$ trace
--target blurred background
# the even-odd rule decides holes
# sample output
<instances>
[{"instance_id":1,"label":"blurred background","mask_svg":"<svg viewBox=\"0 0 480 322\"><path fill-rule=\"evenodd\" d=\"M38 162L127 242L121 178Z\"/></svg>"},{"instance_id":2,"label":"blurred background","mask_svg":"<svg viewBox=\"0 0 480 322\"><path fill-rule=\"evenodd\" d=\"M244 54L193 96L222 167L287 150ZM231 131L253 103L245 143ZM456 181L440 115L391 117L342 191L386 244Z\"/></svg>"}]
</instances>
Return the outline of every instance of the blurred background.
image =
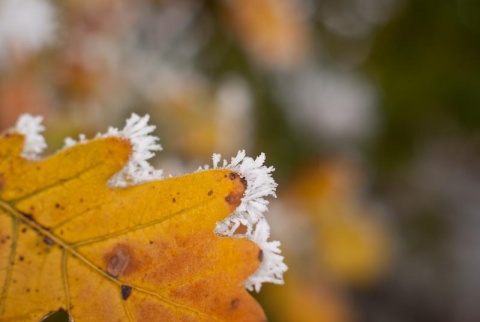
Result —
<instances>
[{"instance_id":1,"label":"blurred background","mask_svg":"<svg viewBox=\"0 0 480 322\"><path fill-rule=\"evenodd\" d=\"M167 173L186 173L208 163L213 151L229 158L244 148L251 157L265 151L268 164L277 168L274 176L279 184L278 198L272 201L268 215L274 239L280 239L289 269L285 276L285 286L265 285L258 297L271 321L440 321L480 321L480 57L480 1L470 0L155 0L0 0L0 130L14 125L19 113L44 114L50 153L62 148L64 136L93 135L111 125L122 127L130 113L150 114L164 149L152 162Z\"/></svg>"}]
</instances>

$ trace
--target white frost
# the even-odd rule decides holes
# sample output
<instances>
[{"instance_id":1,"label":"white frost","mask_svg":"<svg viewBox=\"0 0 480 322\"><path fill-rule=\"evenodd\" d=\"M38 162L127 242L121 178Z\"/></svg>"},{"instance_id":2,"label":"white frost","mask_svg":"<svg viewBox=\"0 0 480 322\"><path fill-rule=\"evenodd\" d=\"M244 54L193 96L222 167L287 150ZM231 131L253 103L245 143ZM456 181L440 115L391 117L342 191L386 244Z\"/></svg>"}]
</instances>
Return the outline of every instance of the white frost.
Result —
<instances>
[{"instance_id":1,"label":"white frost","mask_svg":"<svg viewBox=\"0 0 480 322\"><path fill-rule=\"evenodd\" d=\"M148 124L150 118L149 114L141 117L132 112L131 118L127 119L125 127L121 130L110 126L106 134L98 133L95 138L116 137L126 139L132 144L132 152L128 161L124 168L116 174L108 181L108 185L112 187L124 187L138 184L144 182L156 180L163 178L163 171L153 168L147 161L155 155L155 151L162 151L161 145L157 143L160 139L150 134L157 128ZM76 144L88 142L84 134L80 134L78 140L68 137L64 140L64 148L72 147Z\"/></svg>"},{"instance_id":2,"label":"white frost","mask_svg":"<svg viewBox=\"0 0 480 322\"><path fill-rule=\"evenodd\" d=\"M28 159L37 159L39 155L47 146L44 138L41 134L46 128L42 125L43 117L41 116L33 116L29 114L24 114L19 117L16 124L15 129L18 133L25 135L25 141L23 149L22 156Z\"/></svg>"},{"instance_id":3,"label":"white frost","mask_svg":"<svg viewBox=\"0 0 480 322\"><path fill-rule=\"evenodd\" d=\"M155 155L155 151L162 151L161 145L157 143L159 139L151 134L157 127L147 124L151 116L147 115L141 117L134 113L126 122L125 127L121 130L111 127L106 134L100 134L96 137L106 137L113 136L127 139L132 143L133 149L132 153L128 162L123 169L109 180L108 184L113 187L123 187L149 181L163 179L163 171L155 169L151 166L147 160L151 158Z\"/></svg>"},{"instance_id":4,"label":"white frost","mask_svg":"<svg viewBox=\"0 0 480 322\"><path fill-rule=\"evenodd\" d=\"M261 249L263 253L263 259L260 266L254 274L247 279L244 286L249 290L253 290L260 291L262 283L269 282L276 284L283 284L283 273L288 269L283 260L284 259L279 248L281 242L275 241L268 241L270 234L270 227L263 214L267 211L268 202L264 197L271 196L276 197L275 192L277 185L271 175L274 170L274 167L268 167L264 166L265 156L263 153L255 159L245 156L245 151L238 151L237 156L231 159L230 163L223 159L223 164L219 166L221 158L220 154L213 154L213 167L228 169L238 172L247 182L247 188L241 204L233 214L217 224L215 231L219 235L244 238L254 241ZM246 226L246 234L237 234L235 233L240 226Z\"/></svg>"},{"instance_id":5,"label":"white frost","mask_svg":"<svg viewBox=\"0 0 480 322\"><path fill-rule=\"evenodd\" d=\"M70 137L65 138L64 141L64 148L72 147L73 146L79 143L84 143L88 141L85 135L80 133L78 141Z\"/></svg>"}]
</instances>

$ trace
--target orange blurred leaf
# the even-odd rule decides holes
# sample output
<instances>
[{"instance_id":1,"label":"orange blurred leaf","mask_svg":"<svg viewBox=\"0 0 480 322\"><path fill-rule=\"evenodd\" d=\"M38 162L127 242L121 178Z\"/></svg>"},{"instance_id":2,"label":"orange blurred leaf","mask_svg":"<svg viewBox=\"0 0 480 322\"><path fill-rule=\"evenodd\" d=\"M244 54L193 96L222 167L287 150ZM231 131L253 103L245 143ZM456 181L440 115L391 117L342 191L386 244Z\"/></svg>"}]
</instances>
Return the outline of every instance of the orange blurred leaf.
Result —
<instances>
[{"instance_id":1,"label":"orange blurred leaf","mask_svg":"<svg viewBox=\"0 0 480 322\"><path fill-rule=\"evenodd\" d=\"M313 228L315 244L317 265L327 270L330 275L343 283L364 286L374 282L384 275L390 263L392 250L392 240L387 226L376 209L362 198L363 179L359 168L353 164L339 159L307 166L292 184L295 204L307 218Z\"/></svg>"},{"instance_id":2,"label":"orange blurred leaf","mask_svg":"<svg viewBox=\"0 0 480 322\"><path fill-rule=\"evenodd\" d=\"M246 50L258 63L271 68L279 69L288 68L296 65L304 59L308 51L310 40L310 35L308 23L298 3L294 0L245 0L243 1L227 1L224 3L225 7L225 16L226 23L230 25L244 46Z\"/></svg>"},{"instance_id":3,"label":"orange blurred leaf","mask_svg":"<svg viewBox=\"0 0 480 322\"><path fill-rule=\"evenodd\" d=\"M265 301L265 309L269 312L274 320L280 322L284 321L321 322L343 322L354 321L354 315L351 310L342 298L333 290L327 286L312 280L307 281L303 281L290 274L288 278L288 282L284 287L280 288L268 285L262 294L262 299L269 299Z\"/></svg>"}]
</instances>

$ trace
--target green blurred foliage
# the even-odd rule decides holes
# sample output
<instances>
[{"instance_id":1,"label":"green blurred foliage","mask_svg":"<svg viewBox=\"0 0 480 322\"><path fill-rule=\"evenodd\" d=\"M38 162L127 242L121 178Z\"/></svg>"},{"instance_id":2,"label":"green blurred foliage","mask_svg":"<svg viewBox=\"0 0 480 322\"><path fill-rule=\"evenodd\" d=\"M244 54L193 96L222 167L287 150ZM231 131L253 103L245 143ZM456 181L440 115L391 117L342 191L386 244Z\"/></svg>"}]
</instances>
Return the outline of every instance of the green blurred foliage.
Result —
<instances>
[{"instance_id":1,"label":"green blurred foliage","mask_svg":"<svg viewBox=\"0 0 480 322\"><path fill-rule=\"evenodd\" d=\"M377 138L372 157L378 160L378 166L390 167L407 162L417 150L417 145L432 136L459 135L465 134L477 135L480 124L480 92L478 88L480 81L480 21L477 17L480 13L480 2L470 0L442 1L408 1L399 15L377 33L371 54L364 68L374 79L380 91L382 108L380 112L383 119L382 133Z\"/></svg>"}]
</instances>

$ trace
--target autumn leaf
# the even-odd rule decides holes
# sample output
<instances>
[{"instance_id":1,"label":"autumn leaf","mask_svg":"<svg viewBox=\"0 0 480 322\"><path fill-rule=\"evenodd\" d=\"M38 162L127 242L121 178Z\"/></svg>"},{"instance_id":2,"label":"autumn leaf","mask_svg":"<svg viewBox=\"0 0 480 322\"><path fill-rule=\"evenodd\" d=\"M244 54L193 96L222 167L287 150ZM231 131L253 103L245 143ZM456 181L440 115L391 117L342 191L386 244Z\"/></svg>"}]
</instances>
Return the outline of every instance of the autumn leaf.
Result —
<instances>
[{"instance_id":1,"label":"autumn leaf","mask_svg":"<svg viewBox=\"0 0 480 322\"><path fill-rule=\"evenodd\" d=\"M288 69L300 65L305 59L308 54L311 40L310 27L305 14L297 1L287 0L246 0L242 1L228 1L222 2L222 6L225 22L232 30L253 60L265 67L273 69Z\"/></svg>"},{"instance_id":2,"label":"autumn leaf","mask_svg":"<svg viewBox=\"0 0 480 322\"><path fill-rule=\"evenodd\" d=\"M40 134L40 119L27 116L19 120L16 130L0 136L0 312L0 321L38 321L60 309L65 310L76 321L259 321L266 320L262 308L246 291L244 287L259 289L262 282L282 283L282 275L286 268L279 253L279 243L268 241L268 226L262 214L268 204L263 197L273 193L275 184L270 175L272 169L263 166L263 158L249 159L242 153L221 168L206 170L183 176L161 179L161 173L145 162L159 146L150 134L154 127L147 125L148 119L133 115L123 130L110 129L108 133L89 141L81 137L80 142L68 139L66 148L45 159L39 159L38 154L45 145ZM242 224L247 232L241 236L234 234ZM218 164L220 156L215 155L213 163ZM218 234L245 238L222 237Z\"/></svg>"},{"instance_id":3,"label":"autumn leaf","mask_svg":"<svg viewBox=\"0 0 480 322\"><path fill-rule=\"evenodd\" d=\"M391 259L392 245L388 232L388 226L381 220L377 209L360 198L363 181L360 169L353 164L340 159L313 164L297 176L296 180L292 185L296 188L290 195L295 195L296 205L302 208L315 232L313 237L316 251L314 258L318 261L318 265L330 274L330 278L357 287L364 287L373 283L378 280L386 273Z\"/></svg>"},{"instance_id":4,"label":"autumn leaf","mask_svg":"<svg viewBox=\"0 0 480 322\"><path fill-rule=\"evenodd\" d=\"M275 321L327 322L349 322L358 320L352 310L341 295L342 294L328 283L322 282L315 278L310 278L300 277L290 274L288 282L285 286L280 289L267 286L260 296L269 300L265 304L267 312L271 312L271 318Z\"/></svg>"}]
</instances>

